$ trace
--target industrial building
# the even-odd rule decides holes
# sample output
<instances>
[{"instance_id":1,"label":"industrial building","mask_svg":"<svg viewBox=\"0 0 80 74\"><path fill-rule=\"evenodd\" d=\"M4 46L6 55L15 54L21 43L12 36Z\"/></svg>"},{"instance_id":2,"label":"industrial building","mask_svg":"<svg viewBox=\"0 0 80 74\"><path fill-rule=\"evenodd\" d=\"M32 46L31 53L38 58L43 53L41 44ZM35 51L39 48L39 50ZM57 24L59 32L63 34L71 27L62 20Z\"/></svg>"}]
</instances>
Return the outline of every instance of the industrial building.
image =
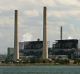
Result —
<instances>
[{"instance_id":1,"label":"industrial building","mask_svg":"<svg viewBox=\"0 0 80 74\"><path fill-rule=\"evenodd\" d=\"M42 54L43 46L43 41L39 41L41 40L39 39L36 41L29 41L19 42L19 52L20 56L18 56L22 59L24 56L27 60L28 57L37 58L42 58ZM14 56L14 48L8 48L7 51L7 56L11 58L11 60Z\"/></svg>"},{"instance_id":2,"label":"industrial building","mask_svg":"<svg viewBox=\"0 0 80 74\"><path fill-rule=\"evenodd\" d=\"M23 48L20 48L20 53L23 53L23 56L26 56L28 59L28 57L41 58L42 56L43 43L43 41L40 41L39 39L36 41L27 41L18 43L20 44L20 47L23 46Z\"/></svg>"},{"instance_id":3,"label":"industrial building","mask_svg":"<svg viewBox=\"0 0 80 74\"><path fill-rule=\"evenodd\" d=\"M48 47L48 51L49 57L48 55L49 59L51 55L68 55L69 57L70 58L74 56L74 57L77 56L78 41L77 39L67 39L65 40L56 40L56 41L55 45L54 43L51 49L49 48ZM20 59L25 58L25 59L32 58L42 58L43 48L43 41L39 41L41 40L39 39L36 41L29 41L19 42L19 51L20 57L19 55ZM8 55L11 59L13 54L14 53L14 49L12 48L8 48ZM79 50L78 51L79 53Z\"/></svg>"},{"instance_id":4,"label":"industrial building","mask_svg":"<svg viewBox=\"0 0 80 74\"><path fill-rule=\"evenodd\" d=\"M35 40L37 41L29 41L19 42L19 56L20 54L19 58L21 59L25 59L24 58L26 59L31 58L35 58L33 59L38 58L39 59L40 58L41 59L42 58L43 48L43 41L42 41L39 39ZM12 59L14 54L14 48L8 48L7 51L7 56ZM52 55L51 54L51 52L52 52L50 47L49 49L48 47L48 54ZM48 42L47 41L47 43L48 43Z\"/></svg>"},{"instance_id":5,"label":"industrial building","mask_svg":"<svg viewBox=\"0 0 80 74\"><path fill-rule=\"evenodd\" d=\"M55 55L66 55L70 58L72 58L80 56L79 52L80 52L79 48L80 50L79 44L80 46L80 41L77 39L67 39L63 40L56 40L52 47L52 54ZM78 55L77 53L78 51Z\"/></svg>"},{"instance_id":6,"label":"industrial building","mask_svg":"<svg viewBox=\"0 0 80 74\"><path fill-rule=\"evenodd\" d=\"M6 57L7 61L12 61L14 57L14 48L10 48L10 46L7 50L7 59Z\"/></svg>"},{"instance_id":7,"label":"industrial building","mask_svg":"<svg viewBox=\"0 0 80 74\"><path fill-rule=\"evenodd\" d=\"M53 44L53 48L58 49L73 49L71 48L76 49L78 48L78 40L76 39L66 39L64 40L56 40L56 42L57 43Z\"/></svg>"}]
</instances>

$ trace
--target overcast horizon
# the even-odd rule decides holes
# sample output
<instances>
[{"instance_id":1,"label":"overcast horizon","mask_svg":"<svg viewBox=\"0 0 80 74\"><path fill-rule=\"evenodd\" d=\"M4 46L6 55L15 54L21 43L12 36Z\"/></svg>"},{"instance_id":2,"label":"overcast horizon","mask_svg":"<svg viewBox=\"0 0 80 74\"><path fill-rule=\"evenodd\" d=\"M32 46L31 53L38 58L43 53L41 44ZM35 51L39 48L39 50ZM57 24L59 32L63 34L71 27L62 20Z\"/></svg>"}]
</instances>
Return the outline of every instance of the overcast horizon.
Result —
<instances>
[{"instance_id":1,"label":"overcast horizon","mask_svg":"<svg viewBox=\"0 0 80 74\"><path fill-rule=\"evenodd\" d=\"M52 42L51 43L58 39L60 39L60 26L63 26L63 39L73 38L74 39L80 39L80 0L1 0L0 3L0 54L4 54L7 53L7 48L9 47L13 47L14 43L14 10L16 10L17 8L19 15L18 14L19 21L18 19L19 25L19 43L20 41L37 40L37 38L41 38L39 39L43 40L43 32L42 34L43 30L43 7L46 6L47 8L47 17L48 33L48 41Z\"/></svg>"}]
</instances>

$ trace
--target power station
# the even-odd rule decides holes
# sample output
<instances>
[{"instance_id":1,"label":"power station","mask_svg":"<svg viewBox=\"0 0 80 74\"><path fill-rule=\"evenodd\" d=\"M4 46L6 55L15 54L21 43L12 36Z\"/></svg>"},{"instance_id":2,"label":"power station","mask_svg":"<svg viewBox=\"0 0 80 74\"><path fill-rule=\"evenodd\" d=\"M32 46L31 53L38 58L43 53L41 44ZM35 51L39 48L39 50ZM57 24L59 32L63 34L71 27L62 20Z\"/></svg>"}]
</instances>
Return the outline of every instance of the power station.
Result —
<instances>
[{"instance_id":1,"label":"power station","mask_svg":"<svg viewBox=\"0 0 80 74\"><path fill-rule=\"evenodd\" d=\"M13 59L15 62L21 59L21 56L23 58L24 57L35 58L39 58L43 60L43 61L48 59L48 61L51 56L49 56L52 55L52 56L55 55L66 55L70 57L71 59L73 54L74 56L77 51L78 48L80 51L80 40L74 39L67 39L63 40L63 30L61 25L60 30L60 37L59 35L60 39L61 40L56 40L54 44L51 45L53 45L51 49L49 51L48 42L48 31L47 33L48 29L47 25L48 27L47 22L47 7L43 7L43 41L40 41L40 39L36 40L38 41L33 41L19 42L18 39L18 10L15 10L14 21L14 48L8 48L8 54L11 55L13 54Z\"/></svg>"}]
</instances>

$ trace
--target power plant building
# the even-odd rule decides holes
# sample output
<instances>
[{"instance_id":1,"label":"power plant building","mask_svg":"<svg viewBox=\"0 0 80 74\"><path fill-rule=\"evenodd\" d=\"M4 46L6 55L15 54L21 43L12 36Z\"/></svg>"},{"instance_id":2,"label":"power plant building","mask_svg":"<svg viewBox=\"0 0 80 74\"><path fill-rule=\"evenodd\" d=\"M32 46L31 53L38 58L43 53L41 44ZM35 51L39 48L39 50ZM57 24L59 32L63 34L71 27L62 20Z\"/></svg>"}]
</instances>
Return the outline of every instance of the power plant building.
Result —
<instances>
[{"instance_id":1,"label":"power plant building","mask_svg":"<svg viewBox=\"0 0 80 74\"><path fill-rule=\"evenodd\" d=\"M70 49L74 48L77 49L78 47L78 40L76 39L66 39L64 40L56 40L56 42L57 43L53 44L53 48L58 49Z\"/></svg>"},{"instance_id":2,"label":"power plant building","mask_svg":"<svg viewBox=\"0 0 80 74\"><path fill-rule=\"evenodd\" d=\"M76 39L66 39L64 40L56 40L55 44L53 44L52 49L52 55L67 55L70 59L72 57L76 57L80 56L79 52L80 54L80 45L79 47L80 43L80 40Z\"/></svg>"},{"instance_id":3,"label":"power plant building","mask_svg":"<svg viewBox=\"0 0 80 74\"><path fill-rule=\"evenodd\" d=\"M21 46L19 47L23 46L22 50L21 48L20 51L21 52L24 54L22 55L28 57L41 58L42 57L42 53L43 45L43 41L28 41L26 42L20 42L20 44ZM22 45L22 44L23 44L24 45Z\"/></svg>"},{"instance_id":4,"label":"power plant building","mask_svg":"<svg viewBox=\"0 0 80 74\"><path fill-rule=\"evenodd\" d=\"M36 41L29 41L19 42L19 51L20 57L19 55L20 59L24 57L28 57L37 58L42 58L43 45L43 41L38 40ZM8 56L10 56L14 54L14 48L12 49L13 48L8 48Z\"/></svg>"}]
</instances>

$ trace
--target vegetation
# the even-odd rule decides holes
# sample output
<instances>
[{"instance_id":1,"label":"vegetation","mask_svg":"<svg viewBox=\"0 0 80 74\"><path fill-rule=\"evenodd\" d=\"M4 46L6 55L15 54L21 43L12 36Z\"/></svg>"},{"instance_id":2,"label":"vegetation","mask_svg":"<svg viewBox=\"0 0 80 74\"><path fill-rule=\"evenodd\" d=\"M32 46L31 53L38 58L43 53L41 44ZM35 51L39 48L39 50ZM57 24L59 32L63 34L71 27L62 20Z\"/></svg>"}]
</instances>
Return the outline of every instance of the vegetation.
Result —
<instances>
[{"instance_id":1,"label":"vegetation","mask_svg":"<svg viewBox=\"0 0 80 74\"><path fill-rule=\"evenodd\" d=\"M52 59L42 59L34 58L36 59L32 58L25 59L19 60L16 61L18 62L13 61L12 59L6 58L4 62L3 60L1 63L2 64L12 65L10 64L14 65L12 64L17 65L23 65L30 64L28 65L33 64L50 64L48 65L52 64L50 65L54 64L53 65L59 64L57 65L65 65L63 64L68 65L74 64L75 65L80 64L80 59L74 59L72 63L71 61L70 63L71 59L65 59L61 58L50 60Z\"/></svg>"},{"instance_id":2,"label":"vegetation","mask_svg":"<svg viewBox=\"0 0 80 74\"><path fill-rule=\"evenodd\" d=\"M80 59L75 59L74 62L74 64L80 64Z\"/></svg>"},{"instance_id":3,"label":"vegetation","mask_svg":"<svg viewBox=\"0 0 80 74\"><path fill-rule=\"evenodd\" d=\"M64 59L66 60L62 60L56 59L58 60L54 60L55 65L56 63L61 64L69 64L69 60Z\"/></svg>"}]
</instances>

